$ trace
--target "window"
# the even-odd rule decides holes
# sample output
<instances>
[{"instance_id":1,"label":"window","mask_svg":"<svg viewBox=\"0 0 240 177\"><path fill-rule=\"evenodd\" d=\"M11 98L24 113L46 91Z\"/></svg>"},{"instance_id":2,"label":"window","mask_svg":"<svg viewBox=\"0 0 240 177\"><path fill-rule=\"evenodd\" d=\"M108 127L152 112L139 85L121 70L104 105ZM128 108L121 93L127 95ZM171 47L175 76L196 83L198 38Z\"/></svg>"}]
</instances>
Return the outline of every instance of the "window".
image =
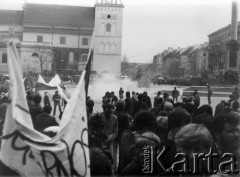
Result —
<instances>
[{"instance_id":1,"label":"window","mask_svg":"<svg viewBox=\"0 0 240 177\"><path fill-rule=\"evenodd\" d=\"M60 37L60 44L66 44L66 37Z\"/></svg>"},{"instance_id":2,"label":"window","mask_svg":"<svg viewBox=\"0 0 240 177\"><path fill-rule=\"evenodd\" d=\"M33 53L32 56L35 57L39 57L38 53Z\"/></svg>"},{"instance_id":3,"label":"window","mask_svg":"<svg viewBox=\"0 0 240 177\"><path fill-rule=\"evenodd\" d=\"M109 22L106 26L106 32L111 32L111 24Z\"/></svg>"},{"instance_id":4,"label":"window","mask_svg":"<svg viewBox=\"0 0 240 177\"><path fill-rule=\"evenodd\" d=\"M105 33L105 24L103 22L101 25L100 35L104 35Z\"/></svg>"},{"instance_id":5,"label":"window","mask_svg":"<svg viewBox=\"0 0 240 177\"><path fill-rule=\"evenodd\" d=\"M206 53L204 53L203 56L206 56Z\"/></svg>"},{"instance_id":6,"label":"window","mask_svg":"<svg viewBox=\"0 0 240 177\"><path fill-rule=\"evenodd\" d=\"M88 45L88 38L82 38L82 45Z\"/></svg>"},{"instance_id":7,"label":"window","mask_svg":"<svg viewBox=\"0 0 240 177\"><path fill-rule=\"evenodd\" d=\"M7 64L7 54L3 54L2 57L2 64Z\"/></svg>"},{"instance_id":8,"label":"window","mask_svg":"<svg viewBox=\"0 0 240 177\"><path fill-rule=\"evenodd\" d=\"M110 54L115 54L116 49L116 45L113 43L110 48Z\"/></svg>"},{"instance_id":9,"label":"window","mask_svg":"<svg viewBox=\"0 0 240 177\"><path fill-rule=\"evenodd\" d=\"M107 43L105 46L105 52L103 53L108 54L110 53L110 45Z\"/></svg>"},{"instance_id":10,"label":"window","mask_svg":"<svg viewBox=\"0 0 240 177\"><path fill-rule=\"evenodd\" d=\"M104 44L102 43L100 43L99 48L99 53L102 54L104 53Z\"/></svg>"},{"instance_id":11,"label":"window","mask_svg":"<svg viewBox=\"0 0 240 177\"><path fill-rule=\"evenodd\" d=\"M82 54L81 57L81 62L87 62L88 55L86 54Z\"/></svg>"},{"instance_id":12,"label":"window","mask_svg":"<svg viewBox=\"0 0 240 177\"><path fill-rule=\"evenodd\" d=\"M72 65L74 64L74 54L71 50L69 53L69 64Z\"/></svg>"},{"instance_id":13,"label":"window","mask_svg":"<svg viewBox=\"0 0 240 177\"><path fill-rule=\"evenodd\" d=\"M111 36L115 36L116 34L116 25L112 25Z\"/></svg>"},{"instance_id":14,"label":"window","mask_svg":"<svg viewBox=\"0 0 240 177\"><path fill-rule=\"evenodd\" d=\"M43 36L39 35L37 37L37 42L43 42Z\"/></svg>"}]
</instances>

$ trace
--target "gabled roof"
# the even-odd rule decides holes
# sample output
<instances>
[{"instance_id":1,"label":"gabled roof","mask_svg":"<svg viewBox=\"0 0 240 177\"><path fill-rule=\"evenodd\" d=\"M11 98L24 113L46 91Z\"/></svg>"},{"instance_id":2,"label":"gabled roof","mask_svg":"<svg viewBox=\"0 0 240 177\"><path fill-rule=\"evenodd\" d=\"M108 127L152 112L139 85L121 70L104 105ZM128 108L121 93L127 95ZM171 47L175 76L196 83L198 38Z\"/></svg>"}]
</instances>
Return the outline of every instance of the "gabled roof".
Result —
<instances>
[{"instance_id":1,"label":"gabled roof","mask_svg":"<svg viewBox=\"0 0 240 177\"><path fill-rule=\"evenodd\" d=\"M193 47L191 46L187 48L181 55L188 55L189 53L189 51L190 53L192 49L193 51Z\"/></svg>"},{"instance_id":2,"label":"gabled roof","mask_svg":"<svg viewBox=\"0 0 240 177\"><path fill-rule=\"evenodd\" d=\"M30 4L26 4L26 7L24 15L24 22L23 20L24 25L32 25L49 26L70 27L88 27L93 28L94 26L95 14L95 8L93 7L69 6L63 5L37 4L34 4L28 3Z\"/></svg>"},{"instance_id":3,"label":"gabled roof","mask_svg":"<svg viewBox=\"0 0 240 177\"><path fill-rule=\"evenodd\" d=\"M23 24L23 11L11 10L0 10L0 24L3 25L8 25L12 24L21 25Z\"/></svg>"}]
</instances>

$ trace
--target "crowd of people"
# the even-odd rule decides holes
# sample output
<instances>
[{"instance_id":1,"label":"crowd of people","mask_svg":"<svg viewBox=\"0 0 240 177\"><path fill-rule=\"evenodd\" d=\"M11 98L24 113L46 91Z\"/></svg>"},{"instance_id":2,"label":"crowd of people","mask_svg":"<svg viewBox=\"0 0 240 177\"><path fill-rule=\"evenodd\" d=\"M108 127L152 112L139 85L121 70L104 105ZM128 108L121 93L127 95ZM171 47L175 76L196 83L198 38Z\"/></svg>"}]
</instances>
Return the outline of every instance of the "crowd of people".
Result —
<instances>
[{"instance_id":1,"label":"crowd of people","mask_svg":"<svg viewBox=\"0 0 240 177\"><path fill-rule=\"evenodd\" d=\"M90 157L90 167L92 176L191 176L210 176L214 175L219 177L230 169L229 175L239 175L237 171L239 167L238 161L240 156L240 136L239 125L240 117L238 113L239 103L239 93L237 87L229 97L229 101L222 101L217 105L214 113L210 104L201 105L197 89L189 97L183 96L180 101L178 91L175 87L171 94L158 92L154 98L153 103L147 92L140 93L133 91L131 93L120 88L118 97L114 92L106 92L102 99L102 107L103 111L99 113L94 113L94 101L88 96L86 101L88 121ZM61 98L57 90L51 100L46 91L43 97L38 93L33 94L30 90L26 96L34 128L38 131L51 137L55 136L59 123L56 119L56 110L58 106L60 112L59 119L61 120L62 111L61 106ZM7 103L0 104L0 128L1 134L7 107ZM216 158L209 169L208 154L214 154ZM225 153L232 154L232 160L229 164L229 159L224 156ZM196 160L195 153L204 157ZM40 105L43 100L43 107ZM187 160L183 162L183 157Z\"/></svg>"},{"instance_id":2,"label":"crowd of people","mask_svg":"<svg viewBox=\"0 0 240 177\"><path fill-rule=\"evenodd\" d=\"M112 92L106 92L102 99L102 104L103 112L94 114L89 117L89 146L95 155L91 155L91 162L94 168L91 168L92 175L102 176L146 176L150 175L161 176L226 176L226 172L230 176L239 175L239 165L238 161L240 156L240 136L239 125L240 117L238 111L239 105L238 101L239 95L237 87L229 97L229 101L222 101L217 104L215 114L210 104L200 105L200 98L197 90L194 91L191 96L187 97L183 96L181 101L177 99L179 93L175 87L171 96L167 93L162 93L159 91L153 101L153 107L147 92L139 93L132 92L132 96L128 90L123 98L124 92L122 88L119 91L119 98ZM232 169L230 163L223 165L226 161L226 153L231 154L235 160L231 161ZM209 154L214 154L217 158L212 161L210 168L208 158ZM150 156L145 156L150 152L152 160L146 159ZM204 157L196 160L196 155L196 154ZM95 156L98 151L99 156ZM186 158L184 162L182 157ZM208 95L211 97L212 93Z\"/></svg>"}]
</instances>

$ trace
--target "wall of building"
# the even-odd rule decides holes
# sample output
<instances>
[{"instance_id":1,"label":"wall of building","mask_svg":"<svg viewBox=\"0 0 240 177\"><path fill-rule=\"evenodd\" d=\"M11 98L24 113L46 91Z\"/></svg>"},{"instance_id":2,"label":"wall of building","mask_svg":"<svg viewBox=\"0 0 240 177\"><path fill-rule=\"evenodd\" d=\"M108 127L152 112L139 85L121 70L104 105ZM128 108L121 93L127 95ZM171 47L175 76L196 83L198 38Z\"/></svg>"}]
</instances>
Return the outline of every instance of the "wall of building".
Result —
<instances>
[{"instance_id":1,"label":"wall of building","mask_svg":"<svg viewBox=\"0 0 240 177\"><path fill-rule=\"evenodd\" d=\"M116 74L120 74L121 72L121 61L122 39L122 30L123 6L118 4L102 4L100 3L95 6L96 11L95 12L95 30L94 49L93 66L93 70L100 72L106 71L107 72L113 72ZM108 25L110 25L112 30L108 30Z\"/></svg>"},{"instance_id":2,"label":"wall of building","mask_svg":"<svg viewBox=\"0 0 240 177\"><path fill-rule=\"evenodd\" d=\"M48 43L52 44L53 47L57 47L72 48L88 48L90 47L91 39L91 35L78 35L60 34L42 33L39 32L35 33L24 32L23 35L23 41L30 42L37 42L37 36L43 36L43 43ZM60 44L60 37L65 37L66 41L66 43L64 44ZM88 38L88 45L83 45L83 38Z\"/></svg>"}]
</instances>

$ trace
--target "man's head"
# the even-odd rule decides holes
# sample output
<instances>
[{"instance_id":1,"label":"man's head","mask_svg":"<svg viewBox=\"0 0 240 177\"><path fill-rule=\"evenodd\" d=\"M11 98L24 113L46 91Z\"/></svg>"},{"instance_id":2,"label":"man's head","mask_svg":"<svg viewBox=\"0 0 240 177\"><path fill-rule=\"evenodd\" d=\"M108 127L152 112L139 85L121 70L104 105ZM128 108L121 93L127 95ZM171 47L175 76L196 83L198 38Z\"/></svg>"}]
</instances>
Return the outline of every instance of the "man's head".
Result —
<instances>
[{"instance_id":1,"label":"man's head","mask_svg":"<svg viewBox=\"0 0 240 177\"><path fill-rule=\"evenodd\" d=\"M144 95L143 94L139 94L138 96L138 100L141 101L143 101Z\"/></svg>"},{"instance_id":2,"label":"man's head","mask_svg":"<svg viewBox=\"0 0 240 177\"><path fill-rule=\"evenodd\" d=\"M49 105L45 105L47 106L44 106L43 110L44 108L44 112L47 112L45 113L50 114L52 110L52 107Z\"/></svg>"},{"instance_id":3,"label":"man's head","mask_svg":"<svg viewBox=\"0 0 240 177\"><path fill-rule=\"evenodd\" d=\"M153 131L155 127L157 124L156 125L156 120L154 116L154 115L147 111L143 111L138 113L137 113L134 119L133 124L135 130L139 132L152 131Z\"/></svg>"},{"instance_id":4,"label":"man's head","mask_svg":"<svg viewBox=\"0 0 240 177\"><path fill-rule=\"evenodd\" d=\"M104 112L104 114L107 118L111 118L110 117L112 114L114 108L113 105L108 103L109 104L105 104L103 108Z\"/></svg>"},{"instance_id":5,"label":"man's head","mask_svg":"<svg viewBox=\"0 0 240 177\"><path fill-rule=\"evenodd\" d=\"M176 87L174 87L174 90L176 90Z\"/></svg>"},{"instance_id":6,"label":"man's head","mask_svg":"<svg viewBox=\"0 0 240 177\"><path fill-rule=\"evenodd\" d=\"M230 96L229 94L229 99L232 100L234 100L234 95L232 93Z\"/></svg>"},{"instance_id":7,"label":"man's head","mask_svg":"<svg viewBox=\"0 0 240 177\"><path fill-rule=\"evenodd\" d=\"M95 134L101 132L104 127L105 126L100 114L97 113L95 114L89 119L88 124L91 134Z\"/></svg>"},{"instance_id":8,"label":"man's head","mask_svg":"<svg viewBox=\"0 0 240 177\"><path fill-rule=\"evenodd\" d=\"M186 110L182 109L176 109L170 113L168 117L168 125L169 129L178 128L180 128L185 125L191 122L191 116Z\"/></svg>"},{"instance_id":9,"label":"man's head","mask_svg":"<svg viewBox=\"0 0 240 177\"><path fill-rule=\"evenodd\" d=\"M207 128L203 125L201 124L190 124L186 125L179 130L175 136L175 138L176 148L178 152L184 153L188 155L188 157L193 157L193 153L208 153L210 148L213 144L213 140L211 135Z\"/></svg>"},{"instance_id":10,"label":"man's head","mask_svg":"<svg viewBox=\"0 0 240 177\"><path fill-rule=\"evenodd\" d=\"M58 94L58 91L55 91L55 94Z\"/></svg>"},{"instance_id":11,"label":"man's head","mask_svg":"<svg viewBox=\"0 0 240 177\"><path fill-rule=\"evenodd\" d=\"M163 99L166 100L169 96L169 94L165 92L163 95Z\"/></svg>"},{"instance_id":12,"label":"man's head","mask_svg":"<svg viewBox=\"0 0 240 177\"><path fill-rule=\"evenodd\" d=\"M113 90L111 93L112 96L115 94Z\"/></svg>"},{"instance_id":13,"label":"man's head","mask_svg":"<svg viewBox=\"0 0 240 177\"><path fill-rule=\"evenodd\" d=\"M169 114L173 111L173 107L172 103L171 103L167 101L166 101L163 106L163 111L167 112Z\"/></svg>"},{"instance_id":14,"label":"man's head","mask_svg":"<svg viewBox=\"0 0 240 177\"><path fill-rule=\"evenodd\" d=\"M116 104L116 111L124 111L125 107L124 101L118 101Z\"/></svg>"},{"instance_id":15,"label":"man's head","mask_svg":"<svg viewBox=\"0 0 240 177\"><path fill-rule=\"evenodd\" d=\"M132 91L132 96L135 96L135 91Z\"/></svg>"},{"instance_id":16,"label":"man's head","mask_svg":"<svg viewBox=\"0 0 240 177\"><path fill-rule=\"evenodd\" d=\"M240 132L239 127L240 117L238 113L232 112L227 115L220 115L215 118L212 123L211 128L212 131L216 141L220 146L222 152L226 152L233 153L239 149L240 147Z\"/></svg>"},{"instance_id":17,"label":"man's head","mask_svg":"<svg viewBox=\"0 0 240 177\"><path fill-rule=\"evenodd\" d=\"M126 98L130 98L130 92L128 90L126 93Z\"/></svg>"},{"instance_id":18,"label":"man's head","mask_svg":"<svg viewBox=\"0 0 240 177\"><path fill-rule=\"evenodd\" d=\"M158 91L157 94L159 97L161 95L161 91Z\"/></svg>"},{"instance_id":19,"label":"man's head","mask_svg":"<svg viewBox=\"0 0 240 177\"><path fill-rule=\"evenodd\" d=\"M49 92L44 92L44 95L47 95L48 93Z\"/></svg>"},{"instance_id":20,"label":"man's head","mask_svg":"<svg viewBox=\"0 0 240 177\"><path fill-rule=\"evenodd\" d=\"M33 98L34 103L37 105L41 103L41 100L42 98L40 94L35 94Z\"/></svg>"}]
</instances>

